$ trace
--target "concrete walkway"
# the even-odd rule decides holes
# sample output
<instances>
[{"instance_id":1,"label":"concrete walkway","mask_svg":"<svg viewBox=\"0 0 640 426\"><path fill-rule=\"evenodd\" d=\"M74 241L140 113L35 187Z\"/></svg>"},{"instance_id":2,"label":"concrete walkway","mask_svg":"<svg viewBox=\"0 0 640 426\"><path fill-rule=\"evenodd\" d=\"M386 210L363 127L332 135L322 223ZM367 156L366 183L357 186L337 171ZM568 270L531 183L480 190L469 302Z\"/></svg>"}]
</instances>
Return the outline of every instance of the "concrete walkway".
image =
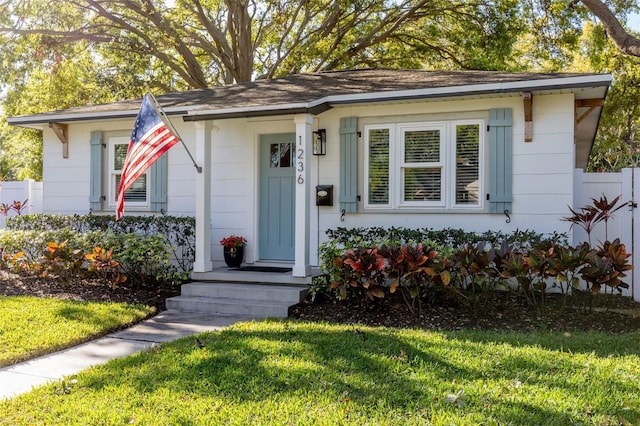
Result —
<instances>
[{"instance_id":1,"label":"concrete walkway","mask_svg":"<svg viewBox=\"0 0 640 426\"><path fill-rule=\"evenodd\" d=\"M10 398L19 394L30 391L33 387L61 379L66 376L75 374L92 366L105 363L112 359L123 357L148 349L156 345L200 332L218 330L236 322L250 320L250 318L197 313L190 313L168 310L129 328L90 342L48 355L0 369L0 400Z\"/></svg>"}]
</instances>

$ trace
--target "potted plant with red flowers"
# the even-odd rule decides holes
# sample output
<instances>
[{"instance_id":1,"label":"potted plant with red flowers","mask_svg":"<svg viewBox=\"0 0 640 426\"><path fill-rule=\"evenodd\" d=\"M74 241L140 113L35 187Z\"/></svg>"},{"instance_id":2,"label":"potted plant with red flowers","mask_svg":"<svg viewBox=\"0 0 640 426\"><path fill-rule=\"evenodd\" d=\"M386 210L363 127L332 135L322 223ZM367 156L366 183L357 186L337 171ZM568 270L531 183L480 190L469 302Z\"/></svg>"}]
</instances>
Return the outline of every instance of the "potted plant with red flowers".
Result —
<instances>
[{"instance_id":1,"label":"potted plant with red flowers","mask_svg":"<svg viewBox=\"0 0 640 426\"><path fill-rule=\"evenodd\" d=\"M220 243L223 247L223 251L225 263L230 267L239 267L242 263L244 259L244 248L247 244L247 240L241 236L231 235L220 240Z\"/></svg>"}]
</instances>

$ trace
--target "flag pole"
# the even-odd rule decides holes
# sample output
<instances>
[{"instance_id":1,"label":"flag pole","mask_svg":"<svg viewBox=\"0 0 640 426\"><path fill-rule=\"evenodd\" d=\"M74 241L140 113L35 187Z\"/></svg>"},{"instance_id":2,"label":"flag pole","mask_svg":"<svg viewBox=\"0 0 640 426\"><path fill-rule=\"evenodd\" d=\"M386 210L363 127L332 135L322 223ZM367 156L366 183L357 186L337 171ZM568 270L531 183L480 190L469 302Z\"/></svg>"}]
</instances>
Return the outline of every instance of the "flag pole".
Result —
<instances>
[{"instance_id":1,"label":"flag pole","mask_svg":"<svg viewBox=\"0 0 640 426\"><path fill-rule=\"evenodd\" d=\"M170 129L173 133L180 141L185 149L187 153L198 173L202 173L202 167L198 166L191 153L181 137L164 111L151 91L148 91L147 93L152 101L154 107L159 113L164 122L168 125Z\"/></svg>"}]
</instances>

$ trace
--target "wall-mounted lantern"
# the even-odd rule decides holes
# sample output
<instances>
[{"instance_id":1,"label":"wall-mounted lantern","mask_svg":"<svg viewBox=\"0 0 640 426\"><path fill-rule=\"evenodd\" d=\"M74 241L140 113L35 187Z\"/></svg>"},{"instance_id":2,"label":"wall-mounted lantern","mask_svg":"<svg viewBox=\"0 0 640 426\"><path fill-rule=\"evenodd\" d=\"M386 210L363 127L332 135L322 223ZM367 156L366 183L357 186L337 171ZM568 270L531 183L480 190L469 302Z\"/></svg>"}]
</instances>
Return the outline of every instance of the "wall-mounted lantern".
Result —
<instances>
[{"instance_id":1,"label":"wall-mounted lantern","mask_svg":"<svg viewBox=\"0 0 640 426\"><path fill-rule=\"evenodd\" d=\"M316 131L312 132L312 147L313 155L326 155L326 129L319 129Z\"/></svg>"}]
</instances>

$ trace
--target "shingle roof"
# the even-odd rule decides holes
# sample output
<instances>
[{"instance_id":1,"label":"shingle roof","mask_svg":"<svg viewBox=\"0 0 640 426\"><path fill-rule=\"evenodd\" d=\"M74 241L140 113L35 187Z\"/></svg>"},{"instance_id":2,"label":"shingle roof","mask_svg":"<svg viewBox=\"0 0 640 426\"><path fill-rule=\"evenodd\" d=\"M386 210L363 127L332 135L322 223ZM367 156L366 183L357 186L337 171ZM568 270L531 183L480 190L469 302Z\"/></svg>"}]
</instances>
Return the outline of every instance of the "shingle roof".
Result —
<instances>
[{"instance_id":1,"label":"shingle roof","mask_svg":"<svg viewBox=\"0 0 640 426\"><path fill-rule=\"evenodd\" d=\"M285 77L226 86L180 92L157 96L158 101L168 114L198 114L206 112L215 115L215 111L248 110L264 115L285 105L302 105L301 108L309 108L311 103L333 96L333 102L341 103L339 97L343 97L342 104L360 95L400 93L405 97L430 97L444 96L442 89L449 88L447 96L454 96L456 88L466 87L475 94L503 91L517 91L519 82L526 83L527 87L545 88L546 84L553 80L554 87L558 87L558 81L567 81L567 87L579 87L578 79L586 77L591 86L608 86L610 81L598 80L599 74L567 73L519 73L488 71L445 71L365 69L359 70L340 71L293 75ZM67 121L135 116L142 100L135 99L105 104L78 107L46 113L9 118L11 124L43 123L54 118L61 121ZM433 92L431 96L427 96L425 89ZM424 92L413 93L420 90Z\"/></svg>"}]
</instances>

